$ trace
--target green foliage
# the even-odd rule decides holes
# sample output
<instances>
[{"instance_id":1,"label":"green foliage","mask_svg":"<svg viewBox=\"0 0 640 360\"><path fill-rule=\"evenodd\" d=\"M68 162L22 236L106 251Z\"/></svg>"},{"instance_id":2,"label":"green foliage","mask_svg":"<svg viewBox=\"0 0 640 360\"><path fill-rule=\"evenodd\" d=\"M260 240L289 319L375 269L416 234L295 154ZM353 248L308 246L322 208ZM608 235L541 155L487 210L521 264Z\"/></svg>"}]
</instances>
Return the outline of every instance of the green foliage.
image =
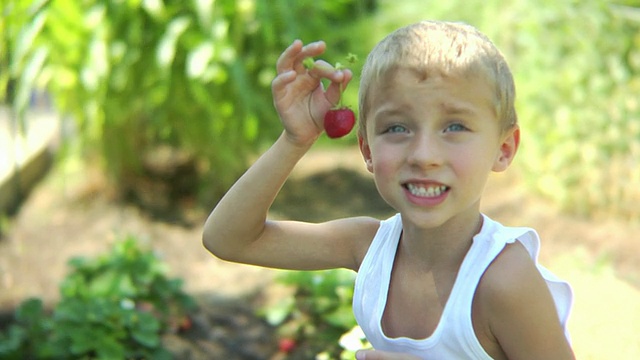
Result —
<instances>
[{"instance_id":1,"label":"green foliage","mask_svg":"<svg viewBox=\"0 0 640 360\"><path fill-rule=\"evenodd\" d=\"M0 334L0 357L4 359L78 359L82 358L111 359L129 359L137 358L170 359L170 354L161 345L160 334L176 327L178 323L196 303L181 290L180 280L166 278L163 264L151 252L143 250L133 238L127 238L115 244L110 253L93 259L77 258L70 261L72 270L61 285L61 299L50 316L45 313L41 299L30 299L23 302L16 312L16 321L5 334Z\"/></svg>"},{"instance_id":2,"label":"green foliage","mask_svg":"<svg viewBox=\"0 0 640 360\"><path fill-rule=\"evenodd\" d=\"M636 204L640 199L640 189L634 185L640 183L640 105L637 95L640 89L640 22L631 21L626 15L640 13L640 9L620 9L605 2L592 0L585 2L549 2L543 6L547 11L534 11L530 19L519 24L519 35L512 37L507 48L511 50L519 83L519 110L525 132L522 149L525 160L521 162L532 185L542 193L556 200L569 210L582 214L606 213L638 218L640 213Z\"/></svg>"},{"instance_id":3,"label":"green foliage","mask_svg":"<svg viewBox=\"0 0 640 360\"><path fill-rule=\"evenodd\" d=\"M9 54L13 53L15 47L19 47L20 40L18 36L28 19L25 14L29 5L27 1L14 2L10 1L9 3L1 5L0 10L1 19L0 24L0 103L7 102L13 102L15 97L13 86L13 82L18 74L12 68L12 64Z\"/></svg>"},{"instance_id":4,"label":"green foliage","mask_svg":"<svg viewBox=\"0 0 640 360\"><path fill-rule=\"evenodd\" d=\"M10 326L5 334L0 333L0 357L7 360L28 358L26 357L38 358L41 351L47 353L46 349L39 350L39 346L45 343L52 326L52 321L46 317L41 300L37 299L30 299L23 302L16 311L15 316L17 325Z\"/></svg>"},{"instance_id":5,"label":"green foliage","mask_svg":"<svg viewBox=\"0 0 640 360\"><path fill-rule=\"evenodd\" d=\"M4 50L11 54L8 62L1 63L2 84L6 85L11 77L17 83L17 93L13 104L19 116L24 116L31 89L46 85L59 109L77 120L86 155L91 159L98 158L113 177L125 188L139 171L143 155L154 150L159 144L173 146L193 155L197 160L208 190L215 196L222 194L245 168L248 156L266 140L271 140L280 132L271 99L270 84L275 74L275 63L281 51L295 38L311 41L321 38L330 43L332 50L344 56L351 40L343 29L369 9L371 1L349 0L327 2L278 0L272 1L246 0L191 1L171 0L90 0L86 1L64 0L48 1L10 0L2 7L9 25Z\"/></svg>"},{"instance_id":6,"label":"green foliage","mask_svg":"<svg viewBox=\"0 0 640 360\"><path fill-rule=\"evenodd\" d=\"M295 339L298 343L307 341L310 345L307 350L306 358L315 358L316 354L323 353L322 358L333 359L339 359L344 350L339 343L342 336L354 328L356 324L352 311L353 288L355 277L353 272L341 269L322 271L296 271L286 272L277 279L278 282L295 288L295 292L289 297L284 298L281 302L264 309L262 313L270 324L279 327L279 332L281 336Z\"/></svg>"}]
</instances>

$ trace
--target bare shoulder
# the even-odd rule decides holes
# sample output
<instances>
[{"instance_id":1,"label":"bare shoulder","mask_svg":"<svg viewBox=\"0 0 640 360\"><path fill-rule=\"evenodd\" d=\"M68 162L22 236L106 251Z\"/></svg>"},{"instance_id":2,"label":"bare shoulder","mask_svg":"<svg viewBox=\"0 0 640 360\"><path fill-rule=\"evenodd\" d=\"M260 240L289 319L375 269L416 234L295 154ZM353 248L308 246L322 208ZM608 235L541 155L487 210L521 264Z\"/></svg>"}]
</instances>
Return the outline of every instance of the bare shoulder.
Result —
<instances>
[{"instance_id":1,"label":"bare shoulder","mask_svg":"<svg viewBox=\"0 0 640 360\"><path fill-rule=\"evenodd\" d=\"M487 295L491 295L502 294L493 300L502 301L507 300L504 295L517 296L525 289L538 285L546 286L533 260L526 249L518 240L513 243L509 244L508 243L487 269L480 283L479 290L488 291Z\"/></svg>"},{"instance_id":2,"label":"bare shoulder","mask_svg":"<svg viewBox=\"0 0 640 360\"><path fill-rule=\"evenodd\" d=\"M368 249L380 226L381 221L375 218L362 216L363 217L354 217L335 220L325 223L326 229L330 234L342 234L336 240L343 244L345 243L350 245L354 257L355 271L359 267Z\"/></svg>"},{"instance_id":3,"label":"bare shoulder","mask_svg":"<svg viewBox=\"0 0 640 360\"><path fill-rule=\"evenodd\" d=\"M527 250L518 240L513 243L508 244L487 269L478 286L474 300L474 309L482 314L479 318L485 325L478 328L486 330L485 335L496 344L499 344L500 352L496 358L539 358L572 359L573 355L559 320L552 295L545 281Z\"/></svg>"}]
</instances>

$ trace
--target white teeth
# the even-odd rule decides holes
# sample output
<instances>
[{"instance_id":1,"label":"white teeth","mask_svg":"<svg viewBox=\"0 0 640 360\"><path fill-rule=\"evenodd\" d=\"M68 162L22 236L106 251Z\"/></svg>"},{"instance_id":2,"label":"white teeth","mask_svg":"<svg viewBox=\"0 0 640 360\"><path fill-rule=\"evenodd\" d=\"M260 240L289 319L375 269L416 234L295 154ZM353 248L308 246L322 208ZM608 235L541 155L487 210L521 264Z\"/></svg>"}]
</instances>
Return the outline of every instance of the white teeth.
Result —
<instances>
[{"instance_id":1,"label":"white teeth","mask_svg":"<svg viewBox=\"0 0 640 360\"><path fill-rule=\"evenodd\" d=\"M447 187L443 185L439 186L431 186L425 187L413 184L407 184L407 188L412 195L423 197L435 197L439 196L447 190Z\"/></svg>"}]
</instances>

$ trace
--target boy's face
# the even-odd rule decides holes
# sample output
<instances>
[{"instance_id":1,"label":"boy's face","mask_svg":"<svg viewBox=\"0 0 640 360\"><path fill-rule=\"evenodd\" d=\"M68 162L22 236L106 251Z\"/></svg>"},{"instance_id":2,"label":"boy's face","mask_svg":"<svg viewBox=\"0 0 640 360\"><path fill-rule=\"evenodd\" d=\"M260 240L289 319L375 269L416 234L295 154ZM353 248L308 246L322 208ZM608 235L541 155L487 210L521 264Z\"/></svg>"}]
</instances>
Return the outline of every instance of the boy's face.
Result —
<instances>
[{"instance_id":1,"label":"boy's face","mask_svg":"<svg viewBox=\"0 0 640 360\"><path fill-rule=\"evenodd\" d=\"M505 170L515 155L519 139L519 130L515 127L509 131L503 132L491 105L492 89L483 81L459 77L433 77L420 81L414 72L402 68L389 77L387 81L372 89L370 110L366 115L366 138L361 140L361 149L369 171L373 173L376 184L382 197L408 220L422 227L429 228L440 226L455 217L478 214L480 197L490 172Z\"/></svg>"}]
</instances>

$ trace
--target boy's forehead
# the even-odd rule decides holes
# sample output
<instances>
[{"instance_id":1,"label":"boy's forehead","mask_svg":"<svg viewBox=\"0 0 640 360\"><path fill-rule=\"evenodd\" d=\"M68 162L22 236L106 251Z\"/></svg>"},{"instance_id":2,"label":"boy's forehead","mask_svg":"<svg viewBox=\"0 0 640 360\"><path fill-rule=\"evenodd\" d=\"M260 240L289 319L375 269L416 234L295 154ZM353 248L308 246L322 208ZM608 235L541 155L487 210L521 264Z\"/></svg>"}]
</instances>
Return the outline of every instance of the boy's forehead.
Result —
<instances>
[{"instance_id":1,"label":"boy's forehead","mask_svg":"<svg viewBox=\"0 0 640 360\"><path fill-rule=\"evenodd\" d=\"M450 87L456 87L462 90L467 89L471 91L475 90L480 92L483 97L493 98L495 86L495 82L479 73L466 71L446 72L437 67L419 68L403 66L399 66L381 73L375 80L370 83L368 89L362 89L369 93L369 98L381 96L386 97L395 90L406 88L411 88L415 89L419 86L428 86L441 87L447 85Z\"/></svg>"},{"instance_id":2,"label":"boy's forehead","mask_svg":"<svg viewBox=\"0 0 640 360\"><path fill-rule=\"evenodd\" d=\"M442 93L448 96L433 104L443 113L464 115L477 113L480 108L488 110L495 116L495 98L492 83L487 81L481 76L476 76L460 74L451 74L433 73L429 76L425 76L422 72L407 67L396 69L375 81L368 90L369 115L387 108L391 110L398 108L419 106L424 103L435 94Z\"/></svg>"}]
</instances>

